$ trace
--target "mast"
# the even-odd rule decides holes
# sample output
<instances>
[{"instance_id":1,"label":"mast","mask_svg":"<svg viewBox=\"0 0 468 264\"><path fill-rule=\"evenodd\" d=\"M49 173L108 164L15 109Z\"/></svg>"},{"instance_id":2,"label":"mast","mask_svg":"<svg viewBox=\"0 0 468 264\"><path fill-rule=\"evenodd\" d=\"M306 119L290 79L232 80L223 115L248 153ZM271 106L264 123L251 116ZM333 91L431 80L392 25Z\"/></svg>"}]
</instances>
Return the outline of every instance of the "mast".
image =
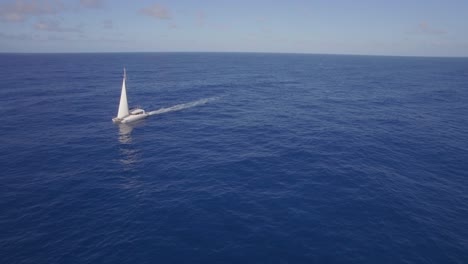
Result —
<instances>
[{"instance_id":1,"label":"mast","mask_svg":"<svg viewBox=\"0 0 468 264\"><path fill-rule=\"evenodd\" d=\"M122 88L119 106L117 118L122 118L129 115L128 103L127 99L126 88L126 70L124 67L124 75L123 79Z\"/></svg>"}]
</instances>

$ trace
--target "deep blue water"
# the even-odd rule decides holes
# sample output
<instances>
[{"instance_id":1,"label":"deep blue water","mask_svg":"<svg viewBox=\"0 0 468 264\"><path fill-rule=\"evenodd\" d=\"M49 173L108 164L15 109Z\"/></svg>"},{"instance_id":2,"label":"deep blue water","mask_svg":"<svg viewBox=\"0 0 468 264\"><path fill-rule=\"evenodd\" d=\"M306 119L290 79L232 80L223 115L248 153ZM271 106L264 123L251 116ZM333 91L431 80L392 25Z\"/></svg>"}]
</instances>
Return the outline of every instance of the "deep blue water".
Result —
<instances>
[{"instance_id":1,"label":"deep blue water","mask_svg":"<svg viewBox=\"0 0 468 264\"><path fill-rule=\"evenodd\" d=\"M131 53L121 54L0 54L0 109L3 114L0 129L0 263L349 263L468 263L468 59L314 55L210 53ZM124 65L128 73L127 87L130 104L153 110L184 104L185 109L158 114L132 126L117 126L110 119L116 115ZM205 99L210 101L195 106L185 104Z\"/></svg>"}]
</instances>

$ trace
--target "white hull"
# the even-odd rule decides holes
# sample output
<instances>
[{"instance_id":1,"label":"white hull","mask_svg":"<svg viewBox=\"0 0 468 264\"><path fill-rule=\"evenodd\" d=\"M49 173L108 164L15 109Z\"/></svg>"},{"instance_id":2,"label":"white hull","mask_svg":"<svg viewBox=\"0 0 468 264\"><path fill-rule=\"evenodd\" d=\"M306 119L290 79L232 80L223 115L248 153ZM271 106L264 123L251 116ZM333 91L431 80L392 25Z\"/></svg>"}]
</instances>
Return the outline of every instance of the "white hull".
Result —
<instances>
[{"instance_id":1,"label":"white hull","mask_svg":"<svg viewBox=\"0 0 468 264\"><path fill-rule=\"evenodd\" d=\"M113 122L119 124L117 123L121 123L123 124L132 122L136 121L141 120L149 116L148 114L144 113L145 114L131 115L121 118L117 118L117 117L112 119Z\"/></svg>"}]
</instances>

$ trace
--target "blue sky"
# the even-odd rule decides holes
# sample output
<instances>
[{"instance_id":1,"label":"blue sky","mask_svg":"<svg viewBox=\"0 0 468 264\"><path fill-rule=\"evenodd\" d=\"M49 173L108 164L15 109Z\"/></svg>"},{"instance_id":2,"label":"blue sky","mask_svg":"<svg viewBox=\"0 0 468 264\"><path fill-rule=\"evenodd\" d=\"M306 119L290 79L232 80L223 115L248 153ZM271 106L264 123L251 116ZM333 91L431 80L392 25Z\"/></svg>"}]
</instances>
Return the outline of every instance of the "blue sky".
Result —
<instances>
[{"instance_id":1,"label":"blue sky","mask_svg":"<svg viewBox=\"0 0 468 264\"><path fill-rule=\"evenodd\" d=\"M162 1L146 0L130 1L104 0L0 0L0 52L97 52L166 51L211 51L313 53L430 56L468 56L468 0L455 0L439 1L406 0L383 1L375 0L338 0L334 1L310 0L271 1L243 0L234 1L216 0L199 1L185 0Z\"/></svg>"}]
</instances>

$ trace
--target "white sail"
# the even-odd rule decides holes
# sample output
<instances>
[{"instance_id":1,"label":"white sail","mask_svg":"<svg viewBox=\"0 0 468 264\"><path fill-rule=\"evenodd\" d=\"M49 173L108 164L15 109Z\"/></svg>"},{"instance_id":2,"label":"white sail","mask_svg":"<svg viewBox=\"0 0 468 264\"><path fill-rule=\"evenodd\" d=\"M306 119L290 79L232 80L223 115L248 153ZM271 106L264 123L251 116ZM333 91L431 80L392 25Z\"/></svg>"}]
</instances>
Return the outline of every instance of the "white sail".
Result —
<instances>
[{"instance_id":1,"label":"white sail","mask_svg":"<svg viewBox=\"0 0 468 264\"><path fill-rule=\"evenodd\" d=\"M117 118L123 118L129 115L129 111L127 98L126 87L126 72L124 67L124 76L122 85L122 89L121 94L119 106Z\"/></svg>"},{"instance_id":2,"label":"white sail","mask_svg":"<svg viewBox=\"0 0 468 264\"><path fill-rule=\"evenodd\" d=\"M133 109L130 113L128 106L127 96L126 89L126 72L124 67L124 75L123 79L121 95L117 117L113 118L112 120L114 123L123 124L137 121L145 118L150 115L148 115L143 109Z\"/></svg>"}]
</instances>

